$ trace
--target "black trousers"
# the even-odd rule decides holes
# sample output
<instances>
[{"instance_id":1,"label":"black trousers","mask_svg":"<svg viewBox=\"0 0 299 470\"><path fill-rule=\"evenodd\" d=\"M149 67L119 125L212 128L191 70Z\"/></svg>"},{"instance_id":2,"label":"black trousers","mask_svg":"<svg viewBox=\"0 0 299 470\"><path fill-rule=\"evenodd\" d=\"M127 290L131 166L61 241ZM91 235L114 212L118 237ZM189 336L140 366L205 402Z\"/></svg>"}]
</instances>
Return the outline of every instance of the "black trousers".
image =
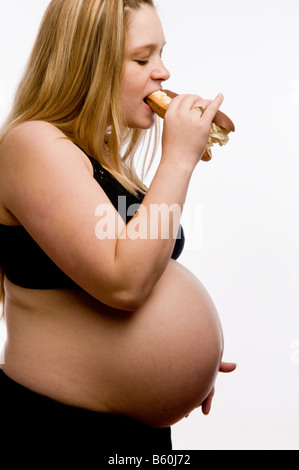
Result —
<instances>
[{"instance_id":1,"label":"black trousers","mask_svg":"<svg viewBox=\"0 0 299 470\"><path fill-rule=\"evenodd\" d=\"M0 447L3 460L6 452L9 454L10 464L34 464L40 468L46 468L48 461L59 463L63 461L72 464L84 459L86 468L104 468L102 464L107 461L108 456L131 456L159 454L171 452L172 448L170 427L164 428L157 428L151 427L122 416L96 412L62 404L47 397L38 394L26 388L7 377L4 372L0 369Z\"/></svg>"}]
</instances>

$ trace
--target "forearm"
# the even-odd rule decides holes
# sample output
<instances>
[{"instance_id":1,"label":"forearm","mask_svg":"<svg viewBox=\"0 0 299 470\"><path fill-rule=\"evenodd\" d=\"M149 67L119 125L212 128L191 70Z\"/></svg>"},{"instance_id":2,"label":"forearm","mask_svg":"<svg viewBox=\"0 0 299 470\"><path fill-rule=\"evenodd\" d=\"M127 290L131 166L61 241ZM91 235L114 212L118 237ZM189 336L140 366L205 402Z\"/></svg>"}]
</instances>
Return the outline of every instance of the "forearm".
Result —
<instances>
[{"instance_id":1,"label":"forearm","mask_svg":"<svg viewBox=\"0 0 299 470\"><path fill-rule=\"evenodd\" d=\"M117 241L115 255L116 272L120 273L129 289L131 284L136 293L140 293L141 298L146 297L165 269L171 256L177 236L181 216L193 169L183 163L176 166L162 160L159 166L147 193L137 213L124 229Z\"/></svg>"}]
</instances>

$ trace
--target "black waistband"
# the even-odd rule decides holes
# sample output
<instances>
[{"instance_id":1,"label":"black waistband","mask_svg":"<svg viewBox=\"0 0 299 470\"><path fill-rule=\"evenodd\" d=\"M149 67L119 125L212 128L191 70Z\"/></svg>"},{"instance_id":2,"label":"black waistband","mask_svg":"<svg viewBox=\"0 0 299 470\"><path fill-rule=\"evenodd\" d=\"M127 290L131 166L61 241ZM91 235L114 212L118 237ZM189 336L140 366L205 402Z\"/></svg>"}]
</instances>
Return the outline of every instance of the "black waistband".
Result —
<instances>
[{"instance_id":1,"label":"black waistband","mask_svg":"<svg viewBox=\"0 0 299 470\"><path fill-rule=\"evenodd\" d=\"M1 441L5 437L11 439L17 444L21 443L30 447L32 443L49 449L63 446L71 453L78 445L82 451L102 453L138 451L149 452L170 452L172 448L170 427L164 428L154 428L124 416L98 412L66 405L32 391L9 378L4 372L0 369L0 406L1 428L6 433L0 437Z\"/></svg>"}]
</instances>

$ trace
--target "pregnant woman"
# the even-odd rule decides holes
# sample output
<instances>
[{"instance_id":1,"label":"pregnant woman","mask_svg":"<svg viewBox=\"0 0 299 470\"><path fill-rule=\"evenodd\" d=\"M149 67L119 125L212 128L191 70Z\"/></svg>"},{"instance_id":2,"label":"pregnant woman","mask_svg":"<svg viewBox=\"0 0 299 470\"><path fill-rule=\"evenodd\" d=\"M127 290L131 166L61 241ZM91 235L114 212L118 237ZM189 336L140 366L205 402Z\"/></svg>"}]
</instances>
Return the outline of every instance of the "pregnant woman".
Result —
<instances>
[{"instance_id":1,"label":"pregnant woman","mask_svg":"<svg viewBox=\"0 0 299 470\"><path fill-rule=\"evenodd\" d=\"M173 100L166 114L162 140L162 156L150 186L146 188L134 170L133 157L146 134L155 130L155 116L144 100L147 95L162 88L161 83L170 77L161 59L165 40L161 23L151 0L52 0L46 12L24 76L17 91L12 111L2 129L0 144L0 258L7 339L5 346L5 362L0 373L1 421L4 442L34 450L36 445L53 453L59 448L67 455L76 453L78 449L91 453L132 449L136 451L171 450L170 426L201 405L204 413L209 413L215 380L219 371L230 372L235 365L222 363L223 343L222 330L214 304L199 280L177 261L184 245L184 235L179 221L191 176L204 151L212 120L223 99L221 95L211 102L194 95L182 95ZM156 218L151 208L163 207ZM203 106L207 109L203 115L196 106Z\"/></svg>"}]
</instances>

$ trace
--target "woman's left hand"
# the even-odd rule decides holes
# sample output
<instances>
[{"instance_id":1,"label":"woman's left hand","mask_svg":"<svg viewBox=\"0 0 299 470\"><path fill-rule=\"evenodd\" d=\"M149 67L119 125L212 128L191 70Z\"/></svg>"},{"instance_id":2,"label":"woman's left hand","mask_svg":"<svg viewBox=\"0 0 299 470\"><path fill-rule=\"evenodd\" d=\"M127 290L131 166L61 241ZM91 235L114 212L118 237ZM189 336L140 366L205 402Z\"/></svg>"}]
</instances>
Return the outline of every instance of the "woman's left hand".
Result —
<instances>
[{"instance_id":1,"label":"woman's left hand","mask_svg":"<svg viewBox=\"0 0 299 470\"><path fill-rule=\"evenodd\" d=\"M208 396L203 402L201 406L202 408L202 412L204 415L208 415L211 409L212 401L213 397L215 393L215 387L213 387L213 388ZM235 363L231 363L221 362L220 368L219 371L224 373L228 373L232 372L236 369L237 365Z\"/></svg>"}]
</instances>

